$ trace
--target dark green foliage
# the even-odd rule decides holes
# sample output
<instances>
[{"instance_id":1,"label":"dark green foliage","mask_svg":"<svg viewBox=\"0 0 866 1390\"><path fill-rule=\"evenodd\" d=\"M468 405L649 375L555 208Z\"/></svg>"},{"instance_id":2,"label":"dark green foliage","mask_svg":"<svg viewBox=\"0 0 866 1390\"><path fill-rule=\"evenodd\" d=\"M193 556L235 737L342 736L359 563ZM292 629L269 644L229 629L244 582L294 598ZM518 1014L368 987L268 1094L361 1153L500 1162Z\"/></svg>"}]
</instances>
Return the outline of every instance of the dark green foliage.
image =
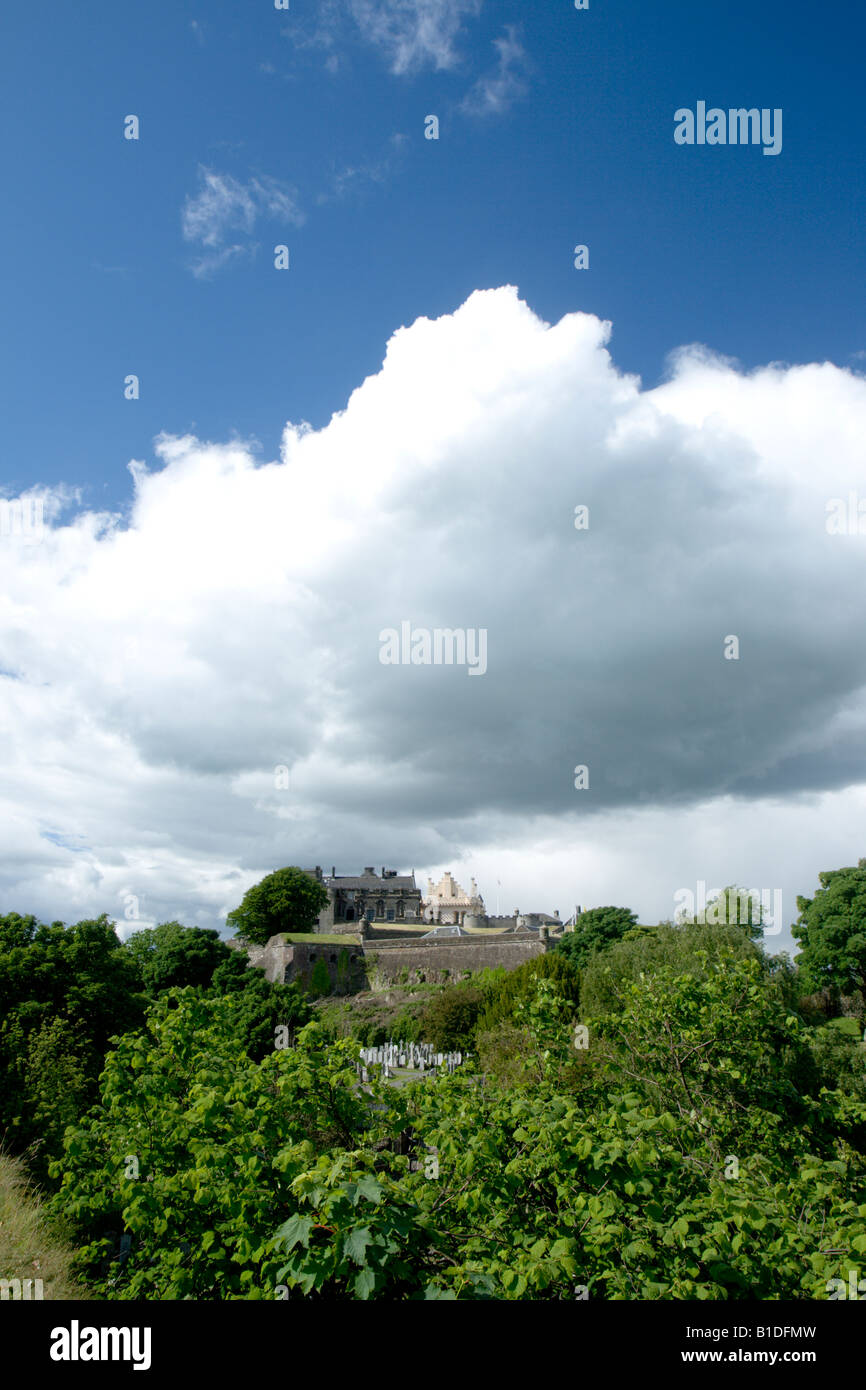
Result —
<instances>
[{"instance_id":1,"label":"dark green foliage","mask_svg":"<svg viewBox=\"0 0 866 1390\"><path fill-rule=\"evenodd\" d=\"M545 979L553 981L558 994L576 1006L579 992L579 975L569 960L557 951L552 951L523 963L515 969L504 973L486 988L484 1003L478 1014L477 1024L478 1030L489 1030L501 1021L511 1019L520 1001L534 996L538 980Z\"/></svg>"},{"instance_id":2,"label":"dark green foliage","mask_svg":"<svg viewBox=\"0 0 866 1390\"><path fill-rule=\"evenodd\" d=\"M428 998L438 989L433 986L402 990L395 988L385 995L368 993L353 996L348 999L332 998L318 1001L315 1006L315 1016L320 1022L325 1033L332 1038L353 1038L359 1046L377 1046L391 1039L402 1039L408 1041L426 1041L423 1018Z\"/></svg>"},{"instance_id":3,"label":"dark green foliage","mask_svg":"<svg viewBox=\"0 0 866 1390\"><path fill-rule=\"evenodd\" d=\"M343 946L338 953L337 970L336 993L341 994L346 994L349 988L350 974L351 973L349 951Z\"/></svg>"},{"instance_id":4,"label":"dark green foliage","mask_svg":"<svg viewBox=\"0 0 866 1390\"><path fill-rule=\"evenodd\" d=\"M137 934L123 945L107 916L66 927L61 923L41 927L34 918L12 914L0 920L0 1137L11 1152L28 1152L32 1175L45 1181L48 1160L60 1152L64 1127L86 1111L98 1096L98 1080L112 1037L140 1028L147 1006L144 991L154 996L170 984L197 983L242 996L237 1007L249 1055L259 1060L273 1045L275 1027L281 1023L298 1030L309 1018L309 1009L295 986L270 986L259 971L247 969L245 952L231 949L215 933L170 923Z\"/></svg>"},{"instance_id":5,"label":"dark green foliage","mask_svg":"<svg viewBox=\"0 0 866 1390\"><path fill-rule=\"evenodd\" d=\"M273 1049L276 1028L287 1026L291 1040L313 1016L311 1007L297 984L268 983L260 969L248 968L245 951L230 951L227 957L214 972L210 993L216 995L234 995L238 1031L244 1040L246 1053L253 1060L260 1061Z\"/></svg>"},{"instance_id":6,"label":"dark green foliage","mask_svg":"<svg viewBox=\"0 0 866 1390\"><path fill-rule=\"evenodd\" d=\"M223 941L216 930L186 927L175 921L158 924L155 928L138 931L127 940L124 949L135 963L145 990L150 999L167 988L209 985L216 968L235 952Z\"/></svg>"},{"instance_id":7,"label":"dark green foliage","mask_svg":"<svg viewBox=\"0 0 866 1390\"><path fill-rule=\"evenodd\" d=\"M469 1047L473 1040L475 1027L485 1000L483 992L474 986L461 984L444 988L430 999L423 1017L423 1037L439 1050Z\"/></svg>"},{"instance_id":8,"label":"dark green foliage","mask_svg":"<svg viewBox=\"0 0 866 1390\"><path fill-rule=\"evenodd\" d=\"M638 917L628 909L608 906L592 908L578 916L574 931L565 933L554 948L567 958L573 966L580 969L597 953L608 948L636 926Z\"/></svg>"},{"instance_id":9,"label":"dark green foliage","mask_svg":"<svg viewBox=\"0 0 866 1390\"><path fill-rule=\"evenodd\" d=\"M331 993L331 982L327 965L323 958L319 956L312 970L308 992L311 998L325 997Z\"/></svg>"},{"instance_id":10,"label":"dark green foliage","mask_svg":"<svg viewBox=\"0 0 866 1390\"><path fill-rule=\"evenodd\" d=\"M265 945L272 936L281 932L310 932L314 930L319 916L330 900L325 886L299 868L293 866L280 869L268 875L247 891L240 906L228 915L227 922L235 931L238 936L253 944Z\"/></svg>"},{"instance_id":11,"label":"dark green foliage","mask_svg":"<svg viewBox=\"0 0 866 1390\"><path fill-rule=\"evenodd\" d=\"M139 972L123 948L107 916L66 927L61 923L40 926L34 918L12 914L0 919L0 1136L11 1152L29 1151L33 1174L44 1179L46 1156L57 1152L64 1122L96 1099L98 1077L110 1037L140 1025L145 1008Z\"/></svg>"},{"instance_id":12,"label":"dark green foliage","mask_svg":"<svg viewBox=\"0 0 866 1390\"><path fill-rule=\"evenodd\" d=\"M817 1088L823 1086L830 1090L838 1090L866 1103L866 1048L862 1047L860 1027L853 1032L829 1025L808 1030L807 1038L815 1063Z\"/></svg>"},{"instance_id":13,"label":"dark green foliage","mask_svg":"<svg viewBox=\"0 0 866 1390\"><path fill-rule=\"evenodd\" d=\"M799 917L791 933L802 945L797 961L806 988L813 990L829 989L835 998L857 991L866 999L866 859L860 858L857 867L819 873L820 887L812 900L798 896Z\"/></svg>"}]
</instances>

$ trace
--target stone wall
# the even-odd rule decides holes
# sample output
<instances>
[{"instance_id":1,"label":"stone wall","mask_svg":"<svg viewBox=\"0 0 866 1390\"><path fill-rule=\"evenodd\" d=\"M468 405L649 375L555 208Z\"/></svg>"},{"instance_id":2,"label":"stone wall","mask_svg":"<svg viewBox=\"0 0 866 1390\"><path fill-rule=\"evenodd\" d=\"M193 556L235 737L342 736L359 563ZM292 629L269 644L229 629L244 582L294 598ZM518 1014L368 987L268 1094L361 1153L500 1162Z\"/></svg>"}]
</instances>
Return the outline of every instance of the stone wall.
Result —
<instances>
[{"instance_id":1,"label":"stone wall","mask_svg":"<svg viewBox=\"0 0 866 1390\"><path fill-rule=\"evenodd\" d=\"M317 963L324 962L333 994L343 995L358 993L368 987L364 955L361 944L344 944L316 942L314 935L309 943L296 944L291 948L293 955L284 975L285 983L298 982L305 990L310 985Z\"/></svg>"},{"instance_id":2,"label":"stone wall","mask_svg":"<svg viewBox=\"0 0 866 1390\"><path fill-rule=\"evenodd\" d=\"M226 944L235 949L241 950L246 949L249 965L263 970L267 980L272 983L283 982L287 971L291 966L294 948L289 944L284 944L281 935L276 935L269 940L266 946L251 945L243 946L237 939L230 939Z\"/></svg>"},{"instance_id":3,"label":"stone wall","mask_svg":"<svg viewBox=\"0 0 866 1390\"><path fill-rule=\"evenodd\" d=\"M247 947L250 965L262 969L270 982L296 982L307 988L318 962L324 961L333 994L348 994L370 989L384 989L402 981L436 983L459 980L465 973L498 967L512 969L545 952L549 944L532 932L523 937L514 935L485 940L474 937L427 939L371 940L343 945L318 941L313 934L307 943L284 944L280 936L272 937L265 947L251 946Z\"/></svg>"},{"instance_id":4,"label":"stone wall","mask_svg":"<svg viewBox=\"0 0 866 1390\"><path fill-rule=\"evenodd\" d=\"M364 942L364 951L370 988L385 988L402 980L409 982L442 982L459 980L467 970L473 973L485 968L503 967L511 970L546 951L546 944L534 935L523 938L481 940L474 938L442 938L438 939Z\"/></svg>"}]
</instances>

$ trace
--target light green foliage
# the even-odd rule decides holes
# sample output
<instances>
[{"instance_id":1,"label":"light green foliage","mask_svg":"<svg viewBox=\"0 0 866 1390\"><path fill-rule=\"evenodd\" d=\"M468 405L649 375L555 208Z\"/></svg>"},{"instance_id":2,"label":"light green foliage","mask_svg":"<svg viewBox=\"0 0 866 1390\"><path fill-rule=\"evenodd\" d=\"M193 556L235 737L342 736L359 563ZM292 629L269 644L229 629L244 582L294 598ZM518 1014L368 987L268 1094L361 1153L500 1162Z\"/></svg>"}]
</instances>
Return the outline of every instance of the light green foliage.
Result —
<instances>
[{"instance_id":1,"label":"light green foliage","mask_svg":"<svg viewBox=\"0 0 866 1390\"><path fill-rule=\"evenodd\" d=\"M242 994L206 999L189 990L163 996L149 1013L146 1033L125 1036L106 1062L100 1108L67 1133L64 1158L55 1171L63 1178L55 1207L78 1231L82 1244L80 1259L98 1293L120 1298L273 1298L276 1281L273 1237L275 1225L298 1210L291 1184L326 1152L355 1145L369 1121L368 1107L354 1087L353 1046L345 1042L326 1046L315 1024L302 1031L297 1049L272 1050L259 1064L248 1057ZM130 1254L121 1266L116 1258L121 1232L132 1234Z\"/></svg>"},{"instance_id":2,"label":"light green foliage","mask_svg":"<svg viewBox=\"0 0 866 1390\"><path fill-rule=\"evenodd\" d=\"M860 1041L836 1028L809 1028L794 1006L791 965L766 957L740 926L697 926L626 936L585 964L579 1002L576 971L557 951L480 984L430 991L421 1001L482 998L485 1027L475 1033L480 1064L395 1090L380 1080L361 1087L355 1067L358 1040L330 1038L318 1024L302 1025L306 1007L293 989L282 996L233 959L217 967L209 994L191 988L162 995L148 1012L145 1031L120 1036L105 1065L98 1106L67 1131L55 1211L78 1232L80 1263L94 1295L112 1298L275 1299L283 1286L290 1300L573 1300L575 1283L588 1286L590 1299L822 1299L829 1279L866 1271L866 1076ZM295 1014L290 1047L272 1046L275 1004ZM320 1006L328 1020L355 1016L350 1000ZM63 1049L62 1029L38 1034L47 1053ZM61 1096L45 1090L43 1113L63 1115ZM587 1028L588 1047L574 1048L574 1024ZM133 1238L125 1261L116 1256L123 1231Z\"/></svg>"},{"instance_id":3,"label":"light green foliage","mask_svg":"<svg viewBox=\"0 0 866 1390\"><path fill-rule=\"evenodd\" d=\"M638 981L642 976L668 967L679 973L686 973L702 977L722 953L758 959L761 955L760 949L739 927L661 924L657 927L632 933L591 959L581 971L581 1008L584 1013L600 1014L616 1008L621 1000L623 983Z\"/></svg>"}]
</instances>

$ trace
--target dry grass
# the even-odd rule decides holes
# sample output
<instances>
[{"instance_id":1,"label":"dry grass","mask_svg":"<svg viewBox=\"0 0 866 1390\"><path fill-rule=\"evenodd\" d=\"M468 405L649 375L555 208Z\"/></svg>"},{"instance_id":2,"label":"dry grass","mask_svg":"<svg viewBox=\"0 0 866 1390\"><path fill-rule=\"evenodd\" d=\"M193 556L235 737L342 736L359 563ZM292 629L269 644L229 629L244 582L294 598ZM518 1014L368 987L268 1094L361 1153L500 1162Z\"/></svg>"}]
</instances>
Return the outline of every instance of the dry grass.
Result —
<instances>
[{"instance_id":1,"label":"dry grass","mask_svg":"<svg viewBox=\"0 0 866 1390\"><path fill-rule=\"evenodd\" d=\"M0 1279L43 1279L44 1300L85 1300L90 1296L72 1274L72 1249L60 1236L48 1216L44 1202L32 1185L21 1162L0 1153Z\"/></svg>"}]
</instances>

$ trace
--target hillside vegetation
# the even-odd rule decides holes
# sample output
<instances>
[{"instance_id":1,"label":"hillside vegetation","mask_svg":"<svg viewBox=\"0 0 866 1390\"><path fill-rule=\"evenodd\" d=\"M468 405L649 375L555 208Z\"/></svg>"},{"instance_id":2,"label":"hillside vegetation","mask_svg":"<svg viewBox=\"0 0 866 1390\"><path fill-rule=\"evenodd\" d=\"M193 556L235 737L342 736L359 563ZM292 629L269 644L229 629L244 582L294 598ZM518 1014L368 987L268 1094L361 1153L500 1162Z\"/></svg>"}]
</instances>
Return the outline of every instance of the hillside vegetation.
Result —
<instances>
[{"instance_id":1,"label":"hillside vegetation","mask_svg":"<svg viewBox=\"0 0 866 1390\"><path fill-rule=\"evenodd\" d=\"M22 1162L0 1154L0 1278L26 1280L42 1279L44 1300L85 1299L91 1297L73 1272L74 1252L72 1246L61 1238L44 1202L28 1180Z\"/></svg>"},{"instance_id":2,"label":"hillside vegetation","mask_svg":"<svg viewBox=\"0 0 866 1390\"><path fill-rule=\"evenodd\" d=\"M799 899L802 958L768 955L755 922L696 920L641 928L627 908L597 908L557 948L510 971L483 971L455 985L414 987L314 1004L295 986L271 985L213 934L169 922L122 945L108 920L47 927L15 915L0 919L0 1132L19 1161L3 1160L2 1277L37 1277L60 1290L72 1267L92 1296L111 1299L304 1300L826 1299L833 1280L863 1279L866 1262L866 1050L862 1042L866 956L866 860L857 867L826 874L813 900ZM377 1072L363 1085L357 1067L359 1046L385 1034L464 1050L459 1070L394 1088ZM45 1195L39 1205L22 1190L22 1157Z\"/></svg>"}]
</instances>

